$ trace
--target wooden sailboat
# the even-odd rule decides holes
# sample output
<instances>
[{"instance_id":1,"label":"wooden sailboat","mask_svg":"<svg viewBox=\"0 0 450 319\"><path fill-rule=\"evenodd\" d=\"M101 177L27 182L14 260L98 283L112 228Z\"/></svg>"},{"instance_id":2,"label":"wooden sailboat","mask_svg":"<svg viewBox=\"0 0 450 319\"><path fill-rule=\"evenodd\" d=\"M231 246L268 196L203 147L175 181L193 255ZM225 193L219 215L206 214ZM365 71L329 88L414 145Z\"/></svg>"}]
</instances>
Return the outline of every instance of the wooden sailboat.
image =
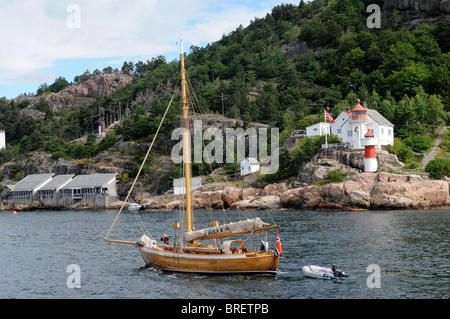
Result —
<instances>
[{"instance_id":1,"label":"wooden sailboat","mask_svg":"<svg viewBox=\"0 0 450 319\"><path fill-rule=\"evenodd\" d=\"M154 239L150 239L147 235L143 235L138 242L104 239L108 242L137 245L146 265L169 271L198 273L207 274L251 274L260 273L277 274L279 255L282 251L277 231L277 245L271 250L266 246L261 249L248 249L245 241L241 239L232 239L233 236L247 234L254 235L261 232L265 233L270 229L279 228L279 225L270 225L257 218L221 225L217 222L212 222L209 228L194 231L193 218L193 213L191 201L191 185L190 148L188 147L189 140L186 135L184 141L185 145L184 150L185 194L185 229L180 229L180 223L174 225L181 233L173 245L161 243ZM183 123L185 128L189 130L186 74L183 48L181 54L181 72ZM212 240L212 245L206 242Z\"/></svg>"}]
</instances>

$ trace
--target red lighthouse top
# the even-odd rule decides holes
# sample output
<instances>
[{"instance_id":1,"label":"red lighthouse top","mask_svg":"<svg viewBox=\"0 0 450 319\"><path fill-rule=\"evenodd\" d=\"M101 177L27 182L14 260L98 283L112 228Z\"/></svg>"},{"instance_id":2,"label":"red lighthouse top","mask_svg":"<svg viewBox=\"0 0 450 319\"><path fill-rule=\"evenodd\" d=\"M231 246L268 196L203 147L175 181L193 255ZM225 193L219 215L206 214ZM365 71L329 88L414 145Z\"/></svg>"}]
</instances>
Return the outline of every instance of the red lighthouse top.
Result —
<instances>
[{"instance_id":1,"label":"red lighthouse top","mask_svg":"<svg viewBox=\"0 0 450 319\"><path fill-rule=\"evenodd\" d=\"M365 135L366 138L374 137L374 135L370 129L369 129L367 133Z\"/></svg>"},{"instance_id":2,"label":"red lighthouse top","mask_svg":"<svg viewBox=\"0 0 450 319\"><path fill-rule=\"evenodd\" d=\"M358 98L357 100L357 104L353 109L351 112L352 114L352 121L366 121L367 119L367 109L363 107L360 103L361 102Z\"/></svg>"}]
</instances>

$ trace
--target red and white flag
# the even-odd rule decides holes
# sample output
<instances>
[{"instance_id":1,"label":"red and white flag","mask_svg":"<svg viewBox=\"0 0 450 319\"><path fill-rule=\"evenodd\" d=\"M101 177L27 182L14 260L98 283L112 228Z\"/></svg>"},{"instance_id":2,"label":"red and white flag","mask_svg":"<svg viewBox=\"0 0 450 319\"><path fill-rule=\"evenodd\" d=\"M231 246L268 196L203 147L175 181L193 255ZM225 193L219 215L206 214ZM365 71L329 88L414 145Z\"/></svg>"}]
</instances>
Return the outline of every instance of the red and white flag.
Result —
<instances>
[{"instance_id":1,"label":"red and white flag","mask_svg":"<svg viewBox=\"0 0 450 319\"><path fill-rule=\"evenodd\" d=\"M325 121L328 121L330 123L335 123L335 122L331 115L325 110Z\"/></svg>"},{"instance_id":2,"label":"red and white flag","mask_svg":"<svg viewBox=\"0 0 450 319\"><path fill-rule=\"evenodd\" d=\"M279 233L277 230L277 235L275 249L275 255L278 256L283 252L283 247L282 249Z\"/></svg>"}]
</instances>

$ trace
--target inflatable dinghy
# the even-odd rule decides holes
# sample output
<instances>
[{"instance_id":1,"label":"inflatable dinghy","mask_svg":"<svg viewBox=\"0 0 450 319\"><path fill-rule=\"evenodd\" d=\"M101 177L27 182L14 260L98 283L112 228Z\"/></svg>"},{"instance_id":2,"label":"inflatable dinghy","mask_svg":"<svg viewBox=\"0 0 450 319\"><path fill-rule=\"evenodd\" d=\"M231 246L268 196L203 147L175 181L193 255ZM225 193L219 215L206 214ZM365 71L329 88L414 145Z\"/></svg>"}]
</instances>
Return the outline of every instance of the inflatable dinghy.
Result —
<instances>
[{"instance_id":1,"label":"inflatable dinghy","mask_svg":"<svg viewBox=\"0 0 450 319\"><path fill-rule=\"evenodd\" d=\"M307 276L313 278L317 278L329 280L345 277L349 277L349 275L345 273L345 272L341 270L337 270L334 265L330 268L326 268L318 266L310 265L308 266L303 266L302 268L302 272Z\"/></svg>"}]
</instances>

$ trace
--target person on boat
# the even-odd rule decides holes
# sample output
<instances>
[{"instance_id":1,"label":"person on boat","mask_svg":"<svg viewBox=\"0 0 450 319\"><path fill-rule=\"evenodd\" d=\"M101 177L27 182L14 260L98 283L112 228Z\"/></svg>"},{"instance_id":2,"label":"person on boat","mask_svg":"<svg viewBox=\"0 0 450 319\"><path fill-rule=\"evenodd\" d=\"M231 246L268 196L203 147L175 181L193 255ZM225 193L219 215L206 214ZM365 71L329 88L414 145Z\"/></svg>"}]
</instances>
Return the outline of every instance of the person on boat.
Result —
<instances>
[{"instance_id":1,"label":"person on boat","mask_svg":"<svg viewBox=\"0 0 450 319\"><path fill-rule=\"evenodd\" d=\"M167 245L169 244L169 239L165 233L161 238L161 242L162 240L164 244Z\"/></svg>"},{"instance_id":2,"label":"person on boat","mask_svg":"<svg viewBox=\"0 0 450 319\"><path fill-rule=\"evenodd\" d=\"M264 241L261 238L261 244L260 251L263 252L267 252L268 248L268 243Z\"/></svg>"},{"instance_id":3,"label":"person on boat","mask_svg":"<svg viewBox=\"0 0 450 319\"><path fill-rule=\"evenodd\" d=\"M331 268L332 272L335 277L338 277L340 275L336 268L336 264L334 262Z\"/></svg>"},{"instance_id":4,"label":"person on boat","mask_svg":"<svg viewBox=\"0 0 450 319\"><path fill-rule=\"evenodd\" d=\"M345 275L343 275L343 272L338 270L337 271L336 265L334 262L331 268L331 270L334 276L337 277L345 277Z\"/></svg>"}]
</instances>

